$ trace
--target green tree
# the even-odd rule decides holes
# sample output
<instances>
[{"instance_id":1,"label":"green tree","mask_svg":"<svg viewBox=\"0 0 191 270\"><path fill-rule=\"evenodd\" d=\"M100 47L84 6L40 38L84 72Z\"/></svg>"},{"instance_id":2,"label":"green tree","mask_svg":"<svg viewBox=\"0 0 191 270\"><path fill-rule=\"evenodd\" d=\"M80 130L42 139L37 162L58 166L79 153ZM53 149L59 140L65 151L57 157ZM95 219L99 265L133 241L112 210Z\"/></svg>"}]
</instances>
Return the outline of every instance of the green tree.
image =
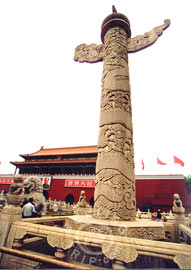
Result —
<instances>
[{"instance_id":1,"label":"green tree","mask_svg":"<svg viewBox=\"0 0 191 270\"><path fill-rule=\"evenodd\" d=\"M186 185L186 186L188 193L191 193L191 175L187 175L189 176L184 176L185 181Z\"/></svg>"}]
</instances>

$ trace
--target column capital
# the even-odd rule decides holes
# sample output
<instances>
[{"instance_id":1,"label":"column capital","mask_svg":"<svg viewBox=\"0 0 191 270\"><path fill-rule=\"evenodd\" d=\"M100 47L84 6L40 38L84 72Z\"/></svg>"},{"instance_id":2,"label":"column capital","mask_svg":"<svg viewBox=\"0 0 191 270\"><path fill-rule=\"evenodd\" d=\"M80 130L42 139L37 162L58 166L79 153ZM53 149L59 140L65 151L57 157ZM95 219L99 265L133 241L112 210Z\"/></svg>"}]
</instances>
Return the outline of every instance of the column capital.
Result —
<instances>
[{"instance_id":1,"label":"column capital","mask_svg":"<svg viewBox=\"0 0 191 270\"><path fill-rule=\"evenodd\" d=\"M102 24L101 29L101 39L104 44L104 37L106 33L110 28L115 27L120 27L124 29L126 33L128 38L132 37L131 36L130 22L126 16L122 14L117 12L113 12L105 18Z\"/></svg>"}]
</instances>

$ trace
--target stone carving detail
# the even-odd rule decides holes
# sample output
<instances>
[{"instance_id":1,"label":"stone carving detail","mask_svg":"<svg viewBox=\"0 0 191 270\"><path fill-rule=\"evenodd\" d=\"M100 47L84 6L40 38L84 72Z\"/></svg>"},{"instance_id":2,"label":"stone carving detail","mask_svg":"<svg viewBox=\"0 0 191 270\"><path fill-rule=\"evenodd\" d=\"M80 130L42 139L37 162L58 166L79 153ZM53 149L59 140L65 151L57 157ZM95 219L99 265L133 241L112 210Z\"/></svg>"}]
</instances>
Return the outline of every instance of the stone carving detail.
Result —
<instances>
[{"instance_id":1,"label":"stone carving detail","mask_svg":"<svg viewBox=\"0 0 191 270\"><path fill-rule=\"evenodd\" d=\"M103 90L101 98L101 107L102 111L110 110L112 109L116 109L118 108L130 113L131 113L131 107L129 103L130 103L130 94L126 92L122 91L115 91Z\"/></svg>"},{"instance_id":2,"label":"stone carving detail","mask_svg":"<svg viewBox=\"0 0 191 270\"><path fill-rule=\"evenodd\" d=\"M77 215L83 215L87 214L88 204L86 200L86 194L84 190L82 190L80 194L79 203L78 201L77 210Z\"/></svg>"},{"instance_id":3,"label":"stone carving detail","mask_svg":"<svg viewBox=\"0 0 191 270\"><path fill-rule=\"evenodd\" d=\"M139 35L133 38L129 38L128 41L128 45L127 47L128 53L135 52L136 52L145 48L153 44L162 34L164 30L168 28L170 24L170 20L166 19L164 22L164 24L155 28L148 32L147 32L143 35Z\"/></svg>"},{"instance_id":4,"label":"stone carving detail","mask_svg":"<svg viewBox=\"0 0 191 270\"><path fill-rule=\"evenodd\" d=\"M7 234L7 223L5 219L1 219L3 218L1 216L0 223L0 246L4 246L4 244ZM1 254L0 252L0 256L1 258Z\"/></svg>"},{"instance_id":5,"label":"stone carving detail","mask_svg":"<svg viewBox=\"0 0 191 270\"><path fill-rule=\"evenodd\" d=\"M116 170L106 169L99 172L96 176L96 182L97 188L95 191L94 197L96 198L96 205L99 209L99 213L97 210L97 216L102 216L108 219L118 220L122 219L133 219L134 215L135 200L134 195L135 190L134 183L130 182L129 179Z\"/></svg>"},{"instance_id":6,"label":"stone carving detail","mask_svg":"<svg viewBox=\"0 0 191 270\"><path fill-rule=\"evenodd\" d=\"M138 255L138 254L137 250L132 247L129 247L118 244L117 245L107 244L103 244L102 247L102 251L106 257L107 257L111 260L115 259L123 262L128 263L135 261Z\"/></svg>"},{"instance_id":7,"label":"stone carving detail","mask_svg":"<svg viewBox=\"0 0 191 270\"><path fill-rule=\"evenodd\" d=\"M78 223L68 218L65 218L64 221L65 221L64 226L66 229L70 229L77 230L78 228Z\"/></svg>"},{"instance_id":8,"label":"stone carving detail","mask_svg":"<svg viewBox=\"0 0 191 270\"><path fill-rule=\"evenodd\" d=\"M103 51L105 52L104 57L104 67L102 80L103 82L108 72L114 71L112 75L114 75L114 78L118 80L118 81L123 80L129 80L128 76L129 76L128 71L128 67L127 46L127 36L125 32L122 28L116 27L115 27L108 30L105 36L104 41L105 50ZM118 74L119 70L117 69L121 69L124 74L122 73L122 75ZM116 88L115 88L115 90L121 90Z\"/></svg>"},{"instance_id":9,"label":"stone carving detail","mask_svg":"<svg viewBox=\"0 0 191 270\"><path fill-rule=\"evenodd\" d=\"M125 227L116 225L115 227L112 223L112 225L104 225L93 223L94 224L83 223L79 222L81 223L74 222L71 218L71 221L69 218L65 218L65 228L80 231L90 232L108 235L113 235L117 236L130 237L141 239L158 240L165 239L165 231L163 226L159 227L158 226L156 227L152 226L152 227L147 226L147 227L142 226L138 227Z\"/></svg>"},{"instance_id":10,"label":"stone carving detail","mask_svg":"<svg viewBox=\"0 0 191 270\"><path fill-rule=\"evenodd\" d=\"M80 45L76 47L75 52L74 60L80 62L87 62L92 63L102 61L103 57L103 45L92 44L88 45L84 44L80 44Z\"/></svg>"},{"instance_id":11,"label":"stone carving detail","mask_svg":"<svg viewBox=\"0 0 191 270\"><path fill-rule=\"evenodd\" d=\"M24 181L23 186L25 190L25 196L24 196L26 199L33 198L35 206L37 206L39 210L40 210L42 215L46 214L46 205L45 198L43 194L43 187L42 182L40 178L35 176L30 176L32 177L29 177Z\"/></svg>"},{"instance_id":12,"label":"stone carving detail","mask_svg":"<svg viewBox=\"0 0 191 270\"><path fill-rule=\"evenodd\" d=\"M134 154L132 136L132 131L131 131L127 129L123 126L119 124L114 124L116 125L104 125L106 126L100 128L99 135L98 146L99 144L99 155L106 153L118 153L124 156L128 162L130 166L134 167Z\"/></svg>"},{"instance_id":13,"label":"stone carving detail","mask_svg":"<svg viewBox=\"0 0 191 270\"><path fill-rule=\"evenodd\" d=\"M81 44L75 50L74 61L87 62L91 63L103 60L102 88L101 101L100 121L99 125L100 129L98 143L98 156L96 166L96 175L94 199L94 217L102 219L119 220L135 220L136 216L135 186L134 165L133 133L132 120L131 93L129 79L128 53L138 51L147 47L154 43L162 33L170 24L170 20L165 20L163 25L157 27L141 36L131 37L130 23L127 17L122 14L117 12L113 7L113 13L105 18L102 24L102 30L101 37L103 45L90 44L92 45Z\"/></svg>"},{"instance_id":14,"label":"stone carving detail","mask_svg":"<svg viewBox=\"0 0 191 270\"><path fill-rule=\"evenodd\" d=\"M50 234L49 236L48 234L47 240L48 244L53 247L60 248L64 249L64 250L68 249L72 247L74 242L72 241L74 240L68 239L60 235L58 235Z\"/></svg>"},{"instance_id":15,"label":"stone carving detail","mask_svg":"<svg viewBox=\"0 0 191 270\"><path fill-rule=\"evenodd\" d=\"M130 53L136 52L150 46L157 41L157 40L162 34L164 30L168 28L170 24L170 20L166 19L163 24L157 27L156 27L150 31L145 33L142 35L135 36L134 38L128 38L127 43L127 52ZM74 60L82 63L84 62L93 63L98 62L103 60L104 54L104 45L102 44L98 45L93 43L93 44L88 45L84 44L80 44L80 45L76 47L75 52Z\"/></svg>"},{"instance_id":16,"label":"stone carving detail","mask_svg":"<svg viewBox=\"0 0 191 270\"><path fill-rule=\"evenodd\" d=\"M173 201L173 205L172 210L175 215L175 237L177 242L181 242L182 239L181 235L181 231L179 227L180 224L187 225L186 219L184 213L185 213L185 209L182 204L182 202L180 198L179 194L174 194L173 196L174 200Z\"/></svg>"},{"instance_id":17,"label":"stone carving detail","mask_svg":"<svg viewBox=\"0 0 191 270\"><path fill-rule=\"evenodd\" d=\"M155 239L156 240L160 240L165 238L165 234L164 229L163 227L159 228L160 227L154 228L156 227L143 227L141 228L128 228L128 235L126 236L130 237L142 239L147 239L151 240Z\"/></svg>"},{"instance_id":18,"label":"stone carving detail","mask_svg":"<svg viewBox=\"0 0 191 270\"><path fill-rule=\"evenodd\" d=\"M21 201L22 202L24 195L23 184L23 180L21 175L15 175L13 179L13 183L11 185L9 193L7 195L7 200L8 204L13 205L20 205Z\"/></svg>"},{"instance_id":19,"label":"stone carving detail","mask_svg":"<svg viewBox=\"0 0 191 270\"><path fill-rule=\"evenodd\" d=\"M177 254L174 258L174 262L177 263L180 269L191 269L191 256L187 255L189 256L187 256L183 254Z\"/></svg>"},{"instance_id":20,"label":"stone carving detail","mask_svg":"<svg viewBox=\"0 0 191 270\"><path fill-rule=\"evenodd\" d=\"M179 194L174 194L173 197L174 197L173 206L172 211L173 209L173 213L180 214L184 214L185 210L185 209L182 204L182 200L181 202Z\"/></svg>"},{"instance_id":21,"label":"stone carving detail","mask_svg":"<svg viewBox=\"0 0 191 270\"><path fill-rule=\"evenodd\" d=\"M128 68L127 41L127 36L125 31L117 26L108 30L104 39L105 52L104 57L104 69L102 79L102 93L101 102L100 125L100 129L98 143L98 155L96 167L96 185L94 197L95 202L94 207L94 216L97 218L101 218L117 220L134 220L136 215L134 173L133 131L132 126L131 107L130 90Z\"/></svg>"},{"instance_id":22,"label":"stone carving detail","mask_svg":"<svg viewBox=\"0 0 191 270\"><path fill-rule=\"evenodd\" d=\"M13 179L13 183L11 184L10 191L11 194L19 195L23 193L23 180L21 175L15 175Z\"/></svg>"},{"instance_id":23,"label":"stone carving detail","mask_svg":"<svg viewBox=\"0 0 191 270\"><path fill-rule=\"evenodd\" d=\"M78 204L79 207L86 207L87 205L86 199L86 195L85 191L82 190L80 194L80 196Z\"/></svg>"},{"instance_id":24,"label":"stone carving detail","mask_svg":"<svg viewBox=\"0 0 191 270\"><path fill-rule=\"evenodd\" d=\"M113 228L109 226L104 226L95 224L79 223L81 224L77 224L73 227L70 227L70 229L76 229L74 230L89 232L102 234L111 235L115 234L113 232Z\"/></svg>"},{"instance_id":25,"label":"stone carving detail","mask_svg":"<svg viewBox=\"0 0 191 270\"><path fill-rule=\"evenodd\" d=\"M84 224L81 226L79 226L79 229L83 231L89 232L102 234L113 235L113 232L111 227L107 226L95 225Z\"/></svg>"}]
</instances>

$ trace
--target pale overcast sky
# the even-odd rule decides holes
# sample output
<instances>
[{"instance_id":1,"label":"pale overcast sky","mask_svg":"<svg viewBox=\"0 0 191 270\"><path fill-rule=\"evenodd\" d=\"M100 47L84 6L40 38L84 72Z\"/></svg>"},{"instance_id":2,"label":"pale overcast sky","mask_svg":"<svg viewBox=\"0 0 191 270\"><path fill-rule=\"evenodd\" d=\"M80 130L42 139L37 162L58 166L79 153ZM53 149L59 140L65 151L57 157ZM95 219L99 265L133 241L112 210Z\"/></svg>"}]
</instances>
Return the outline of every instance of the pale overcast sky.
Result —
<instances>
[{"instance_id":1,"label":"pale overcast sky","mask_svg":"<svg viewBox=\"0 0 191 270\"><path fill-rule=\"evenodd\" d=\"M107 1L99 0L95 1L85 0L77 1L51 0L0 0L0 80L1 102L0 111L1 115L0 174L14 173L15 167L8 162L22 160L19 154L31 153L39 150L41 146L48 148L75 146L96 145L98 140L100 97L101 93L101 79L103 63L91 64L81 64L73 61L75 47L82 43L90 44L94 43L101 44L100 34L101 24L105 17L111 13L113 4L115 4L117 11L126 15L129 19L131 24L132 36L140 35L163 23L165 19L171 19L171 25L163 34L153 46L129 56L129 62L132 99L136 174L155 174L182 173L186 175L191 174L191 154L190 100L191 81L190 69L191 57L190 46L191 42L190 27L190 0L119 0ZM173 163L173 154L185 162L185 168ZM156 164L157 156L169 165L161 166ZM141 158L145 163L145 171L141 170Z\"/></svg>"}]
</instances>

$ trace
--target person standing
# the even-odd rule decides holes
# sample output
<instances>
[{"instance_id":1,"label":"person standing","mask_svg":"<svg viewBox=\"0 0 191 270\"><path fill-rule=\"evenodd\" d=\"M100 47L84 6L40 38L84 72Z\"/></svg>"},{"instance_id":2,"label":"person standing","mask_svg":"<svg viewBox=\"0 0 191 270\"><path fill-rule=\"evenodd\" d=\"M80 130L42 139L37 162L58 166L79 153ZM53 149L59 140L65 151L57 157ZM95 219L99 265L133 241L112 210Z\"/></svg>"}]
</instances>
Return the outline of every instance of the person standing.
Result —
<instances>
[{"instance_id":1,"label":"person standing","mask_svg":"<svg viewBox=\"0 0 191 270\"><path fill-rule=\"evenodd\" d=\"M35 209L34 205L33 204L33 198L30 198L27 204L24 205L22 210L22 214L23 218L29 218L34 217L34 216L37 212Z\"/></svg>"},{"instance_id":2,"label":"person standing","mask_svg":"<svg viewBox=\"0 0 191 270\"><path fill-rule=\"evenodd\" d=\"M162 221L162 216L160 210L161 209L158 209L156 217L156 221Z\"/></svg>"}]
</instances>

